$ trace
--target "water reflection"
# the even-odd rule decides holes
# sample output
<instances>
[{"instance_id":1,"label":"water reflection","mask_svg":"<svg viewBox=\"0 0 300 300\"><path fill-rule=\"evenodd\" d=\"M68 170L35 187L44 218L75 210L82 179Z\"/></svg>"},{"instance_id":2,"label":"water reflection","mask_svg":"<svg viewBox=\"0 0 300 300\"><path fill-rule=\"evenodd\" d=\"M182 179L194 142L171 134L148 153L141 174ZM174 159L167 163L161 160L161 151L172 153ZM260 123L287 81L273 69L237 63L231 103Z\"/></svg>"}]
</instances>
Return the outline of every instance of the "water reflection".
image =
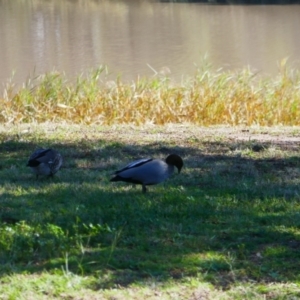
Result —
<instances>
[{"instance_id":1,"label":"water reflection","mask_svg":"<svg viewBox=\"0 0 300 300\"><path fill-rule=\"evenodd\" d=\"M0 49L1 60L0 64L0 77L2 84L16 71L14 81L23 82L28 77L55 69L66 73L69 79L80 73L103 64L108 65L111 79L115 79L119 73L124 80L131 80L139 76L151 76L155 74L154 70L170 70L172 79L179 80L186 75L193 75L206 53L213 66L234 69L249 65L260 73L277 73L277 62L288 56L290 61L294 66L298 66L300 41L298 35L300 24L300 6L226 6L177 3L163 3L144 1L102 1L82 0L66 1L59 0L53 1L35 0L29 1L13 0L0 0L0 34L1 38Z\"/></svg>"}]
</instances>

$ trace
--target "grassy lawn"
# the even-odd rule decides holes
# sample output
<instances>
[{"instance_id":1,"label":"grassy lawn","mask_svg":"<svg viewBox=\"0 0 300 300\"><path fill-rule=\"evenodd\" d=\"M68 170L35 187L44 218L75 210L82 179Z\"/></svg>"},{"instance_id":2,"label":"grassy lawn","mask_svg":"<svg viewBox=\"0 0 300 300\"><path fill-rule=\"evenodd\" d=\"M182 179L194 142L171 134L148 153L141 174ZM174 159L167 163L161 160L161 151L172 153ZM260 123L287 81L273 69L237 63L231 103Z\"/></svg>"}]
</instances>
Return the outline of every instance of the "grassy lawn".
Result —
<instances>
[{"instance_id":1,"label":"grassy lawn","mask_svg":"<svg viewBox=\"0 0 300 300\"><path fill-rule=\"evenodd\" d=\"M110 126L53 124L32 124L0 126L0 262L0 299L188 299L192 300L213 299L300 299L300 147L300 127L211 127L207 128L187 125L167 125L163 126L145 125L138 127L127 125ZM164 158L173 151L181 155L185 164L181 174L175 174L163 184L149 187L148 192L143 194L140 186L134 187L129 184L109 182L111 173L131 160L150 156ZM64 156L63 168L52 178L41 178L37 180L26 166L29 155L37 146L54 147Z\"/></svg>"}]
</instances>

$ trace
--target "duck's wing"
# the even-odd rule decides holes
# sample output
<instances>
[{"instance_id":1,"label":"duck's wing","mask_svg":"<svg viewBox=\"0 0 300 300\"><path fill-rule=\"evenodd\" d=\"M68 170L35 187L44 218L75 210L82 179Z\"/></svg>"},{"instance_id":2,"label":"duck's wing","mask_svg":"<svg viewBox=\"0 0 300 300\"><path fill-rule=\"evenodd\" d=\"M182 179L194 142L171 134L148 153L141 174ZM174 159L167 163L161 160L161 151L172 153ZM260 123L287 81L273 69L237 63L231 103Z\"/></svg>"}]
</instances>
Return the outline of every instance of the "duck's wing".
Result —
<instances>
[{"instance_id":1,"label":"duck's wing","mask_svg":"<svg viewBox=\"0 0 300 300\"><path fill-rule=\"evenodd\" d=\"M29 159L29 160L33 160L37 159L42 156L51 149L38 148L40 149L35 150L31 155Z\"/></svg>"},{"instance_id":2,"label":"duck's wing","mask_svg":"<svg viewBox=\"0 0 300 300\"><path fill-rule=\"evenodd\" d=\"M62 156L57 152L53 152L53 154L50 158L49 156L48 164L53 174L54 174L59 170L62 165L63 161Z\"/></svg>"},{"instance_id":3,"label":"duck's wing","mask_svg":"<svg viewBox=\"0 0 300 300\"><path fill-rule=\"evenodd\" d=\"M28 161L27 166L35 167L39 165L40 163L45 161L45 158L47 161L47 155L50 153L51 149L47 149L42 148L38 149L34 152L33 152Z\"/></svg>"},{"instance_id":4,"label":"duck's wing","mask_svg":"<svg viewBox=\"0 0 300 300\"><path fill-rule=\"evenodd\" d=\"M144 158L142 159L136 160L130 163L122 169L121 170L117 170L114 174L118 174L124 171L138 167L139 167L153 160L152 158Z\"/></svg>"}]
</instances>

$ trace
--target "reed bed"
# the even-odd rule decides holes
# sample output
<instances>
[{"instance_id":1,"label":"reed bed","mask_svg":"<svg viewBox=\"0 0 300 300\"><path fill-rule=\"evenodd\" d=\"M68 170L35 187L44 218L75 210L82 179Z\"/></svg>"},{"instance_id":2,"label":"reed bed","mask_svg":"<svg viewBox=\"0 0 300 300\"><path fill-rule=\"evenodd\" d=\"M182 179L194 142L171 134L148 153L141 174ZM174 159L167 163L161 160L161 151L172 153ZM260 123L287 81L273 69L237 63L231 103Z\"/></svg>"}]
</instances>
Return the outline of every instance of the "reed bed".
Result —
<instances>
[{"instance_id":1,"label":"reed bed","mask_svg":"<svg viewBox=\"0 0 300 300\"><path fill-rule=\"evenodd\" d=\"M130 83L123 82L119 79L112 81L105 81L106 67L100 67L96 70L91 71L87 76L80 75L75 82L68 81L65 75L55 72L45 74L27 82L16 92L13 84L8 84L0 100L1 111L0 116L0 123L28 123L32 122L41 123L46 121L55 122L64 122L76 124L99 124L103 125L122 124L133 124L138 125L149 123L161 125L169 123L189 123L203 126L223 124L232 125L260 125L265 126L284 125L288 126L300 125L300 72L286 68L286 63L282 61L278 76L270 78L263 78L258 76L249 69L245 69L237 72L213 71L209 68L202 68L198 70L194 77L185 79L180 83L174 83L167 77L158 77L139 79Z\"/></svg>"}]
</instances>

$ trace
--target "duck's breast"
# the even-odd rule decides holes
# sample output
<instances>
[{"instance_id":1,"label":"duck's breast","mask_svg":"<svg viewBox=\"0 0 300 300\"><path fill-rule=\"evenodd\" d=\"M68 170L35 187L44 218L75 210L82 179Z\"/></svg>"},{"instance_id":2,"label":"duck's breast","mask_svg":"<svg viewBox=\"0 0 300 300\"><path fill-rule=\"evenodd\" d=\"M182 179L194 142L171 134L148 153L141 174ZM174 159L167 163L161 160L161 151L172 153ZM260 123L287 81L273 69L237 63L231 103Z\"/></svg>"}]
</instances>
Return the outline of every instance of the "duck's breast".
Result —
<instances>
[{"instance_id":1,"label":"duck's breast","mask_svg":"<svg viewBox=\"0 0 300 300\"><path fill-rule=\"evenodd\" d=\"M51 170L48 164L44 163L40 163L36 168L32 168L33 172L39 175L49 175L51 174Z\"/></svg>"}]
</instances>

